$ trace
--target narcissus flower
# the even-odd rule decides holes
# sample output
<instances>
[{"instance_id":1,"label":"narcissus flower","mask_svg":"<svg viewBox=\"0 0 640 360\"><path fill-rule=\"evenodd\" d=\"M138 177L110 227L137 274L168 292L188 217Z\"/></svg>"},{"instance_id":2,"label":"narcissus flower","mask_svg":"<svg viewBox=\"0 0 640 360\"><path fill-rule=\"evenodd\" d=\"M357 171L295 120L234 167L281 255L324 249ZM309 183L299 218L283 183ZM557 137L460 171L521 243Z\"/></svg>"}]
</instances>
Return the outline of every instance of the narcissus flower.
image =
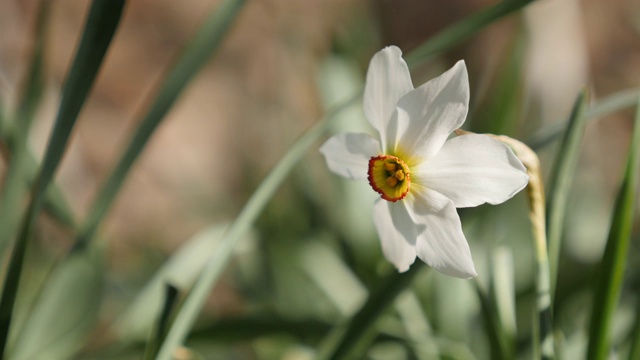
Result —
<instances>
[{"instance_id":1,"label":"narcissus flower","mask_svg":"<svg viewBox=\"0 0 640 360\"><path fill-rule=\"evenodd\" d=\"M414 89L407 66L399 49L391 45L373 56L368 70L364 95L364 111L367 119L377 132L377 138L361 133L343 133L332 137L323 144L320 150L325 157L330 171L350 179L368 180L373 190L381 195L374 205L374 220L381 242L383 254L401 272L406 271L415 260L416 256L438 271L455 277L469 278L477 275L456 208L477 206L484 203L498 204L508 200L527 185L528 179L524 166L506 145L485 135L471 134L448 139L452 132L462 125L467 114L469 98L468 76L465 63L460 61L444 74Z\"/></svg>"}]
</instances>

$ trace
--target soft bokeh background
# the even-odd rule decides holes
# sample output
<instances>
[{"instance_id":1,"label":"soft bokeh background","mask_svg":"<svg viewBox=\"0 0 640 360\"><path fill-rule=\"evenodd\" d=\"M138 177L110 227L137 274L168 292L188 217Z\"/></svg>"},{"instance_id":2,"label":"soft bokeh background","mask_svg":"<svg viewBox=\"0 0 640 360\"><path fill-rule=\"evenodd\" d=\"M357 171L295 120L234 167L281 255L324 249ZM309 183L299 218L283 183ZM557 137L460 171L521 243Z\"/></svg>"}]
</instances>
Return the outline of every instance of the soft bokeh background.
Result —
<instances>
[{"instance_id":1,"label":"soft bokeh background","mask_svg":"<svg viewBox=\"0 0 640 360\"><path fill-rule=\"evenodd\" d=\"M169 254L204 226L232 221L263 177L301 133L324 115L328 105L351 95L361 88L370 56L384 46L393 44L408 52L455 21L496 2L484 0L377 0L263 0L247 2L222 47L179 99L134 168L102 228L109 245L109 275L103 319L109 319L119 312ZM525 141L544 125L566 121L577 94L586 85L594 101L618 91L640 86L640 3L632 0L542 0L482 31L467 42L411 72L416 86L446 70L458 59L464 59L469 67L472 102L467 128L479 132L503 133ZM388 271L370 223L370 202L374 197L365 186L354 185L328 174L319 153L312 151L271 202L258 224L252 240L217 289L206 312L209 316L246 314L265 304L288 307L289 313L304 312L306 298L295 297L295 284L309 280L285 263L295 256L286 251L299 242L328 244L342 256L365 285L376 281L371 269L381 273ZM126 5L125 14L90 97L83 110L57 178L76 214L85 214L97 190L109 172L169 66L217 2L210 0L132 0ZM594 265L600 259L630 135L632 112L627 110L589 124L570 202L558 293L582 307L587 300L571 295L586 290ZM532 284L533 255L527 231L525 196L519 196L508 204L464 211L465 227L479 269L486 269L491 247L503 243L514 250L516 287L524 299ZM30 138L33 148L42 153L56 113L62 85L82 28L89 2L58 0L51 7L45 50L46 92ZM10 107L16 101L27 64L37 5L36 1L1 1L0 7L0 95ZM71 245L70 233L43 217L36 240L43 271ZM436 326L453 338L466 339L469 330L451 320L458 316L444 302L430 313ZM367 129L358 105L336 123L336 129ZM473 297L464 284L430 273L431 281L451 283L447 291ZM550 170L554 147L540 151L544 171ZM638 285L638 265L631 260L632 283ZM640 248L635 241L630 256L640 255ZM253 355L240 349L239 358ZM526 329L525 315L517 325Z\"/></svg>"}]
</instances>

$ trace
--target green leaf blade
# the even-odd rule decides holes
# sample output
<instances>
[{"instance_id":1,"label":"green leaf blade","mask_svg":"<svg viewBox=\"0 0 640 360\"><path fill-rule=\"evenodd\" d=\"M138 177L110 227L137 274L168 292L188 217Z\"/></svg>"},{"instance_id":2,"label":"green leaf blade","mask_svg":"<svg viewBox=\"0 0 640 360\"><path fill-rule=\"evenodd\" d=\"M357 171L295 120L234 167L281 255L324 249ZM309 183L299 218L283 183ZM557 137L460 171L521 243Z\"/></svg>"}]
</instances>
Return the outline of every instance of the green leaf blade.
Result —
<instances>
[{"instance_id":1,"label":"green leaf blade","mask_svg":"<svg viewBox=\"0 0 640 360\"><path fill-rule=\"evenodd\" d=\"M151 360L156 357L160 345L165 337L171 319L171 315L176 307L178 302L178 297L179 293L178 288L168 283L165 286L164 303L158 317L156 325L147 344L144 357L145 360Z\"/></svg>"},{"instance_id":2,"label":"green leaf blade","mask_svg":"<svg viewBox=\"0 0 640 360\"><path fill-rule=\"evenodd\" d=\"M573 178L580 155L580 148L584 134L586 123L585 110L589 92L585 90L580 93L575 102L564 137L557 152L556 159L550 180L548 200L546 210L547 237L550 269L550 288L551 298L554 299L555 287L557 282L559 257L567 202Z\"/></svg>"},{"instance_id":3,"label":"green leaf blade","mask_svg":"<svg viewBox=\"0 0 640 360\"><path fill-rule=\"evenodd\" d=\"M637 98L637 107L632 136L623 180L615 203L613 217L607 242L594 291L590 326L589 331L589 342L587 354L587 360L603 360L608 357L611 345L610 332L613 316L615 312L622 287L626 262L626 256L630 241L634 212L634 208L640 168L640 98Z\"/></svg>"},{"instance_id":4,"label":"green leaf blade","mask_svg":"<svg viewBox=\"0 0 640 360\"><path fill-rule=\"evenodd\" d=\"M35 36L28 74L22 96L19 102L17 112L13 120L11 130L1 134L8 147L8 157L9 166L0 198L0 254L4 253L5 249L13 238L19 227L19 217L22 210L21 202L28 189L23 180L28 160L28 154L27 139L29 130L44 89L43 70L42 66L44 34L50 2L44 2L39 6L36 23Z\"/></svg>"},{"instance_id":5,"label":"green leaf blade","mask_svg":"<svg viewBox=\"0 0 640 360\"><path fill-rule=\"evenodd\" d=\"M64 86L59 110L40 171L32 192L32 198L23 221L19 236L11 256L0 303L0 353L4 354L6 348L11 321L28 241L48 187L62 158L74 125L95 78L104 57L119 23L124 5L125 0L95 0L90 8L82 38L72 66Z\"/></svg>"}]
</instances>

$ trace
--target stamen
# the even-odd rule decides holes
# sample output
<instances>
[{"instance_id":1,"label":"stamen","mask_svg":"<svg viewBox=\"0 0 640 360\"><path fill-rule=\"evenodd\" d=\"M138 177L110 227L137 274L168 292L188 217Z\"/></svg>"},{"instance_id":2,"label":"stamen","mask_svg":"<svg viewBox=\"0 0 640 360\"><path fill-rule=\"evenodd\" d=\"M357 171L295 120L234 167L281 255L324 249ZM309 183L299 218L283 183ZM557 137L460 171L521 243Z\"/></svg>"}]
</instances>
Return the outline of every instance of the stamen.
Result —
<instances>
[{"instance_id":1,"label":"stamen","mask_svg":"<svg viewBox=\"0 0 640 360\"><path fill-rule=\"evenodd\" d=\"M392 172L395 171L397 167L395 163L384 162L384 167L388 172Z\"/></svg>"}]
</instances>

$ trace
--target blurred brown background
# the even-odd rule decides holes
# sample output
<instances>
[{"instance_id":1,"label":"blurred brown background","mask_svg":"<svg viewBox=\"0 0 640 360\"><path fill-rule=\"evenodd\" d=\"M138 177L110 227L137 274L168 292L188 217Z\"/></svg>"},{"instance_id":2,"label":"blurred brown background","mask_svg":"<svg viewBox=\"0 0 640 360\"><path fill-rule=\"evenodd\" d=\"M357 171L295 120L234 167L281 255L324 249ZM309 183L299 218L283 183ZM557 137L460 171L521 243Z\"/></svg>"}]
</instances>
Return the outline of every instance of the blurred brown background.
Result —
<instances>
[{"instance_id":1,"label":"blurred brown background","mask_svg":"<svg viewBox=\"0 0 640 360\"><path fill-rule=\"evenodd\" d=\"M396 44L406 53L434 34L470 14L496 2L484 0L384 0L374 1L352 0L249 0L224 44L175 105L134 168L102 230L110 242L115 271L127 272L142 248L168 253L201 227L212 222L233 219L257 185L296 137L325 113L318 92L318 71L327 56L334 52L355 60L364 75L370 56L384 45ZM514 136L526 139L538 126L565 119L580 88L590 86L594 100L640 84L640 2L633 0L542 0L492 26L441 57L413 72L416 85L433 75L430 65L449 66L458 58L465 58L470 71L473 106L480 109L495 97L495 81L508 62L512 46L523 46L524 57L522 98L526 106L522 119L514 119ZM90 98L82 113L57 179L76 213L82 216L123 148L168 68L217 2L212 0L131 0ZM595 189L588 198L580 197L582 212L598 211L591 202L611 203L630 133L630 112L624 112L589 125L577 189ZM42 152L57 109L61 86L77 43L89 3L85 1L56 0L47 30L46 63L47 89L31 141L34 148ZM0 1L0 97L11 108L19 91L29 52L37 1ZM576 237L591 236L602 238L606 217L599 224L579 228ZM58 232L60 239L44 239L53 249L71 240ZM582 215L579 210L573 217L579 222ZM597 255L586 253L582 255L588 260Z\"/></svg>"}]
</instances>

